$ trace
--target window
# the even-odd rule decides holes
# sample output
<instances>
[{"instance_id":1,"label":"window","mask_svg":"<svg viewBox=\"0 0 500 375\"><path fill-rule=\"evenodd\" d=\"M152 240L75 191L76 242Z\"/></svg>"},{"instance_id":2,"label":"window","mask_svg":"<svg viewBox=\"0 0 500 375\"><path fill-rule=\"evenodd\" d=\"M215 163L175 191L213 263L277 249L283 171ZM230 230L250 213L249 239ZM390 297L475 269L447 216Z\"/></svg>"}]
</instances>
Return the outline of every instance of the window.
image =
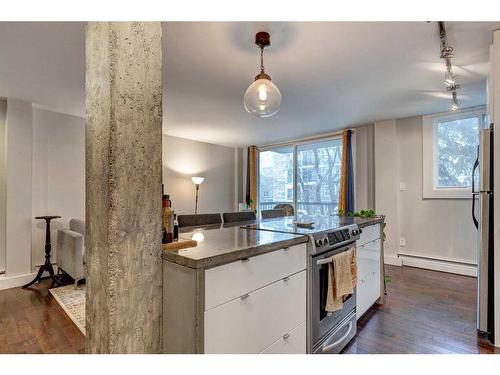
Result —
<instances>
[{"instance_id":1,"label":"window","mask_svg":"<svg viewBox=\"0 0 500 375\"><path fill-rule=\"evenodd\" d=\"M268 149L259 152L259 210L270 209L280 203L289 203L294 206L298 215L329 215L338 213L338 199L340 187L340 180L342 145L341 139L336 138L317 142L301 143L289 147Z\"/></svg>"},{"instance_id":2,"label":"window","mask_svg":"<svg viewBox=\"0 0 500 375\"><path fill-rule=\"evenodd\" d=\"M471 186L472 182L471 176L472 172L472 168L477 155L478 135L478 131L479 121L478 117L468 117L466 118L453 120L449 121L437 122L435 126L437 134L435 138L437 153L437 166L436 170L437 174L436 188L466 188Z\"/></svg>"},{"instance_id":3,"label":"window","mask_svg":"<svg viewBox=\"0 0 500 375\"><path fill-rule=\"evenodd\" d=\"M293 147L287 147L259 152L259 204L260 210L267 209L272 209L276 205L282 203L293 203Z\"/></svg>"},{"instance_id":4,"label":"window","mask_svg":"<svg viewBox=\"0 0 500 375\"><path fill-rule=\"evenodd\" d=\"M457 113L441 115L425 116L423 126L423 198L471 198L472 173L473 165L477 157L479 140L479 131L487 122L484 108L472 110L468 110Z\"/></svg>"},{"instance_id":5,"label":"window","mask_svg":"<svg viewBox=\"0 0 500 375\"><path fill-rule=\"evenodd\" d=\"M338 212L338 202L340 183L342 144L341 139L337 139L322 142L302 144L297 146L297 200L298 214L317 215L331 215Z\"/></svg>"}]
</instances>

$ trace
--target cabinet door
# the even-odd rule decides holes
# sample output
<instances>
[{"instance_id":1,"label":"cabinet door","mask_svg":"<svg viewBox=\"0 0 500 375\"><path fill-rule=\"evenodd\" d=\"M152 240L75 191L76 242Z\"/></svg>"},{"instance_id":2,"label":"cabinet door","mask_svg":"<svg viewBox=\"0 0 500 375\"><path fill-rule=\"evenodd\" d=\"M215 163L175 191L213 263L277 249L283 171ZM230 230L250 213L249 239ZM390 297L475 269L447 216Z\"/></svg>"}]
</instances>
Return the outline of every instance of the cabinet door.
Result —
<instances>
[{"instance_id":1,"label":"cabinet door","mask_svg":"<svg viewBox=\"0 0 500 375\"><path fill-rule=\"evenodd\" d=\"M356 245L359 246L366 244L380 238L381 236L380 228L380 224L376 224L365 227L363 227L361 232L360 237L356 242Z\"/></svg>"},{"instance_id":2,"label":"cabinet door","mask_svg":"<svg viewBox=\"0 0 500 375\"><path fill-rule=\"evenodd\" d=\"M280 280L245 296L238 298L205 312L205 328L204 333L205 353L260 353L298 325L306 320L306 271L302 271L284 280Z\"/></svg>"},{"instance_id":3,"label":"cabinet door","mask_svg":"<svg viewBox=\"0 0 500 375\"><path fill-rule=\"evenodd\" d=\"M358 270L358 280L356 300L357 302L357 318L361 317L376 301L380 296L380 263L381 241L382 240L378 239L357 248Z\"/></svg>"}]
</instances>

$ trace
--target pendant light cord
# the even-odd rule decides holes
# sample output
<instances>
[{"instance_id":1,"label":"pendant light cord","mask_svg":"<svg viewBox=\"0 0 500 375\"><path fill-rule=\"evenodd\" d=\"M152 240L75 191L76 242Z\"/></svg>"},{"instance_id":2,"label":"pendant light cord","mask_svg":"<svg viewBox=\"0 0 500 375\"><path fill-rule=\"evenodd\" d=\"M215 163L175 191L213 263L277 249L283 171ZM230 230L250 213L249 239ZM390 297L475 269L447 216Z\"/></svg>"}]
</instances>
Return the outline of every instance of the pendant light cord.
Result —
<instances>
[{"instance_id":1,"label":"pendant light cord","mask_svg":"<svg viewBox=\"0 0 500 375\"><path fill-rule=\"evenodd\" d=\"M263 55L264 51L264 47L262 46L259 48L261 49L260 56L260 67L261 73L265 73L264 68Z\"/></svg>"}]
</instances>

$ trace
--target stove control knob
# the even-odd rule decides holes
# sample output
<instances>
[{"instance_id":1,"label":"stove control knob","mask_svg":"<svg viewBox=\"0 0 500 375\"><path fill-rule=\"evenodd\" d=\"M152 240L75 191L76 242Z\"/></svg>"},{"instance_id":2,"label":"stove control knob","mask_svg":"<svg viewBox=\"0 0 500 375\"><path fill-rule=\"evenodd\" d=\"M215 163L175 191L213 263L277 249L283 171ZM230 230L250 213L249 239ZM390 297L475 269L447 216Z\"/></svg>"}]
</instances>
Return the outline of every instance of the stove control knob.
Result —
<instances>
[{"instance_id":1,"label":"stove control knob","mask_svg":"<svg viewBox=\"0 0 500 375\"><path fill-rule=\"evenodd\" d=\"M323 241L320 239L316 241L316 245L319 247L323 246Z\"/></svg>"},{"instance_id":2,"label":"stove control knob","mask_svg":"<svg viewBox=\"0 0 500 375\"><path fill-rule=\"evenodd\" d=\"M328 242L328 238L325 238L323 242L325 244L323 245L328 245L329 241Z\"/></svg>"}]
</instances>

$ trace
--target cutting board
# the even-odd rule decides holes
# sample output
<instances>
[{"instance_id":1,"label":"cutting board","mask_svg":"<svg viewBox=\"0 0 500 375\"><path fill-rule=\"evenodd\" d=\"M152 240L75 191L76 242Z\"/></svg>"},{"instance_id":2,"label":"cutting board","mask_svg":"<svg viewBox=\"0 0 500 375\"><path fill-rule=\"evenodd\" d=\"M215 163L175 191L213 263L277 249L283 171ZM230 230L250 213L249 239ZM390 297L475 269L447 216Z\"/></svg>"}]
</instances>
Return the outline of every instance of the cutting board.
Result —
<instances>
[{"instance_id":1,"label":"cutting board","mask_svg":"<svg viewBox=\"0 0 500 375\"><path fill-rule=\"evenodd\" d=\"M166 251L171 251L183 249L188 248L195 247L197 246L197 242L193 240L187 240L179 239L178 241L170 243L164 244L162 244L163 250Z\"/></svg>"}]
</instances>

